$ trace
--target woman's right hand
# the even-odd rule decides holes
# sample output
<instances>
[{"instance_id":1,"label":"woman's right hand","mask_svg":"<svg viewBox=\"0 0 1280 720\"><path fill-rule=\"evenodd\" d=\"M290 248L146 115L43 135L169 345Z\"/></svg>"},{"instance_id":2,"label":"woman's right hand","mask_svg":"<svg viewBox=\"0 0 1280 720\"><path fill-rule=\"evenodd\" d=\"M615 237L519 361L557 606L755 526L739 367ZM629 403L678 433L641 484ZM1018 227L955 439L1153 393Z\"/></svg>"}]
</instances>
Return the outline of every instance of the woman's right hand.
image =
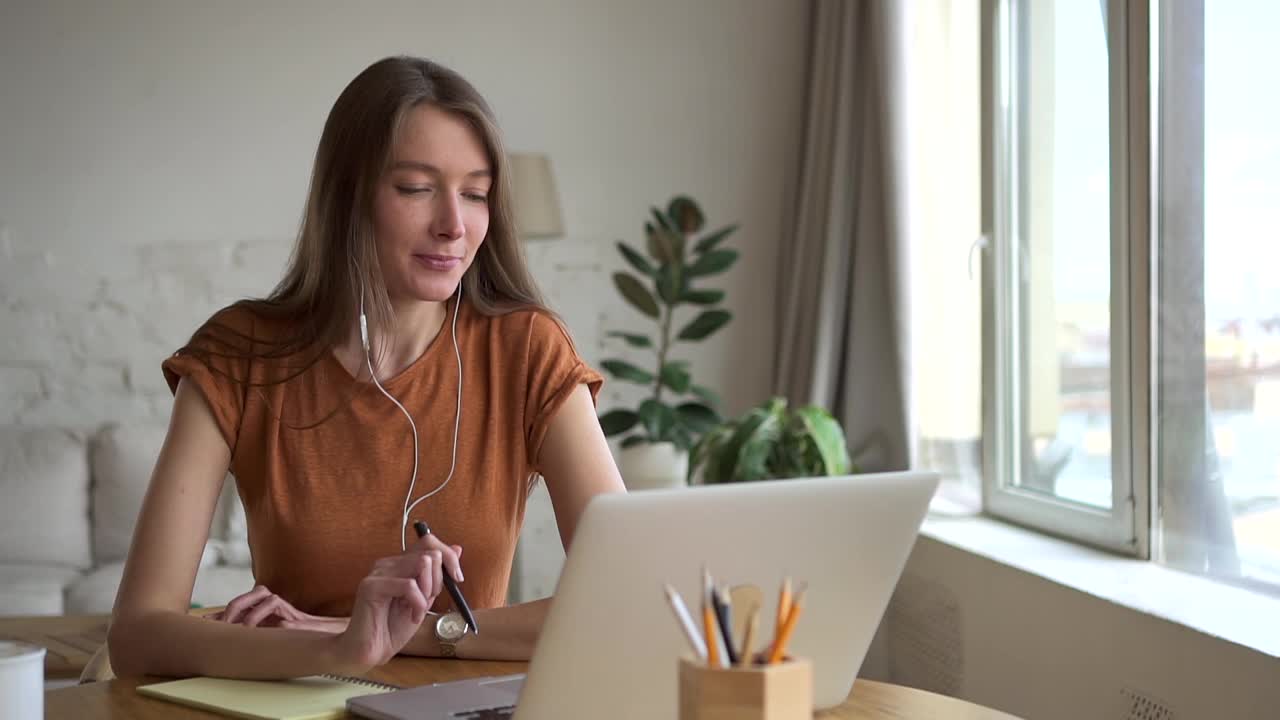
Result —
<instances>
[{"instance_id":1,"label":"woman's right hand","mask_svg":"<svg viewBox=\"0 0 1280 720\"><path fill-rule=\"evenodd\" d=\"M433 536L429 535L419 539L406 552L376 561L372 570L358 586L350 620L345 630L336 638L341 661L361 671L386 663L412 639L427 616L438 594L444 590L442 573L447 566L455 577L459 574L461 547L445 545Z\"/></svg>"}]
</instances>

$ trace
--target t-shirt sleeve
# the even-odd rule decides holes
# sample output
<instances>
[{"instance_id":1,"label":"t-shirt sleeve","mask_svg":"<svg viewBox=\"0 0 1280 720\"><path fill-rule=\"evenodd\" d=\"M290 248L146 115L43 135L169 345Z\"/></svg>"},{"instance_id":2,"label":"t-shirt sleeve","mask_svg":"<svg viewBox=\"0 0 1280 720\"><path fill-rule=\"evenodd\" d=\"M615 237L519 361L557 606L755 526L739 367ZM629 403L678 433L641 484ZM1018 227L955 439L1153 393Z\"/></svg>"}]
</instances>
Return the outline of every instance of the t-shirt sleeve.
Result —
<instances>
[{"instance_id":1,"label":"t-shirt sleeve","mask_svg":"<svg viewBox=\"0 0 1280 720\"><path fill-rule=\"evenodd\" d=\"M229 310L224 310L215 315L198 330L188 344L162 362L162 372L171 391L176 394L179 380L184 379L197 388L209 406L227 445L234 452L244 409L249 379L250 360L245 356L252 349L253 323L246 313Z\"/></svg>"},{"instance_id":2,"label":"t-shirt sleeve","mask_svg":"<svg viewBox=\"0 0 1280 720\"><path fill-rule=\"evenodd\" d=\"M603 377L582 360L567 332L556 319L544 312L532 312L530 321L527 350L528 388L524 413L524 422L529 466L540 472L539 455L549 426L562 405L579 385L586 384L595 403L603 384Z\"/></svg>"}]
</instances>

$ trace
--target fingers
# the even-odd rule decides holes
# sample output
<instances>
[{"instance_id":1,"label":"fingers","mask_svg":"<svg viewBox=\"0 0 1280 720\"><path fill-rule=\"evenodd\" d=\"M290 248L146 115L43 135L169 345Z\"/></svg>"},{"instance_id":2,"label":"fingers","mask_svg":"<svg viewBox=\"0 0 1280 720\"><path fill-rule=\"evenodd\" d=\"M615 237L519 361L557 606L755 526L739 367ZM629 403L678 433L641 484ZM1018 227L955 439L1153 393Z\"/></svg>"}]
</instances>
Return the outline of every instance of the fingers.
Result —
<instances>
[{"instance_id":1,"label":"fingers","mask_svg":"<svg viewBox=\"0 0 1280 720\"><path fill-rule=\"evenodd\" d=\"M412 578L379 576L371 575L361 581L357 593L357 603L363 603L367 605L392 607L399 605L407 610L411 621L415 624L419 624L425 619L429 606L425 596L421 592L418 581Z\"/></svg>"},{"instance_id":2,"label":"fingers","mask_svg":"<svg viewBox=\"0 0 1280 720\"><path fill-rule=\"evenodd\" d=\"M370 576L401 578L409 579L417 583L420 593L431 603L443 589L442 572L442 554L437 551L424 550L416 548L403 554L382 559L376 562Z\"/></svg>"},{"instance_id":3,"label":"fingers","mask_svg":"<svg viewBox=\"0 0 1280 720\"><path fill-rule=\"evenodd\" d=\"M298 613L298 618L281 620L278 626L285 629L298 629L311 630L335 634L343 632L350 622L347 618L314 616Z\"/></svg>"},{"instance_id":4,"label":"fingers","mask_svg":"<svg viewBox=\"0 0 1280 720\"><path fill-rule=\"evenodd\" d=\"M296 612L290 605L277 595L272 594L244 615L239 623L251 627L256 627L273 618L276 620L270 625L276 625Z\"/></svg>"},{"instance_id":5,"label":"fingers","mask_svg":"<svg viewBox=\"0 0 1280 720\"><path fill-rule=\"evenodd\" d=\"M260 603L265 598L272 595L271 591L263 585L257 585L250 591L235 598L227 604L226 608L221 614L221 620L230 623L237 623L243 614Z\"/></svg>"},{"instance_id":6,"label":"fingers","mask_svg":"<svg viewBox=\"0 0 1280 720\"><path fill-rule=\"evenodd\" d=\"M465 582L460 563L460 559L462 552L462 547L457 545L447 545L432 533L418 539L415 545L420 548L439 551L443 555L444 566L449 572L450 576L459 582Z\"/></svg>"},{"instance_id":7,"label":"fingers","mask_svg":"<svg viewBox=\"0 0 1280 720\"><path fill-rule=\"evenodd\" d=\"M432 561L430 566L431 574L431 584L429 588L423 587L423 596L430 597L433 603L436 595L444 588L443 577L444 566L443 553L438 550L432 550L430 554Z\"/></svg>"}]
</instances>

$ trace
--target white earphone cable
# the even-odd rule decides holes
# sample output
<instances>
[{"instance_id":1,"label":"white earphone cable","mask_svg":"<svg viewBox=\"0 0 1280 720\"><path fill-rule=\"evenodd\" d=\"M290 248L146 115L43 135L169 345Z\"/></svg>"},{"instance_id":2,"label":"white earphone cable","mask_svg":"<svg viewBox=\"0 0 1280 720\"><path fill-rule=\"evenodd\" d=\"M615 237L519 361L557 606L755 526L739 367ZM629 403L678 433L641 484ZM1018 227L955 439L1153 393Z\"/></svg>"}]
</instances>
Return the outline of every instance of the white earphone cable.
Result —
<instances>
[{"instance_id":1,"label":"white earphone cable","mask_svg":"<svg viewBox=\"0 0 1280 720\"><path fill-rule=\"evenodd\" d=\"M360 309L360 327L362 344L364 348L367 366L374 385L404 414L410 425L413 436L413 469L403 511L400 539L402 553L406 548L405 536L410 513L419 503L443 490L450 482L455 472L462 400L462 364L456 336L456 324L458 311L462 300L462 286L459 282L456 301L451 324L451 335L456 357L458 383L450 469L444 481L436 488L410 503L419 470L419 439L416 424L408 410L380 384L372 364L366 317L364 309L364 286L361 278Z\"/></svg>"},{"instance_id":2,"label":"white earphone cable","mask_svg":"<svg viewBox=\"0 0 1280 720\"><path fill-rule=\"evenodd\" d=\"M452 343L455 351L458 384L456 396L455 421L452 442L451 463L449 471L445 479L438 487L415 500L406 507L401 531L402 551L404 550L404 537L407 527L409 513L421 502L443 490L450 482L455 473L462 398L462 375L463 371L456 333L456 323L458 311L462 300L462 286L460 281L451 326ZM406 499L412 495L412 483L409 495Z\"/></svg>"}]
</instances>

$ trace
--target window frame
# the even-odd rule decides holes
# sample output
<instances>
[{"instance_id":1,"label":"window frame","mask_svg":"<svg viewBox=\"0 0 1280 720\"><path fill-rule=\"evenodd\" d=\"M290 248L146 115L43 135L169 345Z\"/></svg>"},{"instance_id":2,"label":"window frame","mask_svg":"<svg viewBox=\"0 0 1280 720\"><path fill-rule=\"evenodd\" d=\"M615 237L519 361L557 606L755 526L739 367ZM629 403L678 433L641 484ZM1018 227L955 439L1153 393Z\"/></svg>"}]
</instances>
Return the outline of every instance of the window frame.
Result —
<instances>
[{"instance_id":1,"label":"window frame","mask_svg":"<svg viewBox=\"0 0 1280 720\"><path fill-rule=\"evenodd\" d=\"M1149 560L1152 510L1151 473L1152 364L1151 279L1152 254L1151 223L1150 7L1147 0L1111 0L1107 4L1110 189L1111 280L1111 422L1112 508L1095 508L1018 487L1017 439L1014 425L1021 402L1015 376L1022 373L1011 349L1017 306L1013 288L1013 257L1018 247L1017 189L1012 173L1022 149L1016 136L1017 66L1013 59L1021 8L1032 0L982 0L981 34L983 232L989 239L983 257L982 310L983 320L983 509L989 515L1113 551Z\"/></svg>"}]
</instances>

